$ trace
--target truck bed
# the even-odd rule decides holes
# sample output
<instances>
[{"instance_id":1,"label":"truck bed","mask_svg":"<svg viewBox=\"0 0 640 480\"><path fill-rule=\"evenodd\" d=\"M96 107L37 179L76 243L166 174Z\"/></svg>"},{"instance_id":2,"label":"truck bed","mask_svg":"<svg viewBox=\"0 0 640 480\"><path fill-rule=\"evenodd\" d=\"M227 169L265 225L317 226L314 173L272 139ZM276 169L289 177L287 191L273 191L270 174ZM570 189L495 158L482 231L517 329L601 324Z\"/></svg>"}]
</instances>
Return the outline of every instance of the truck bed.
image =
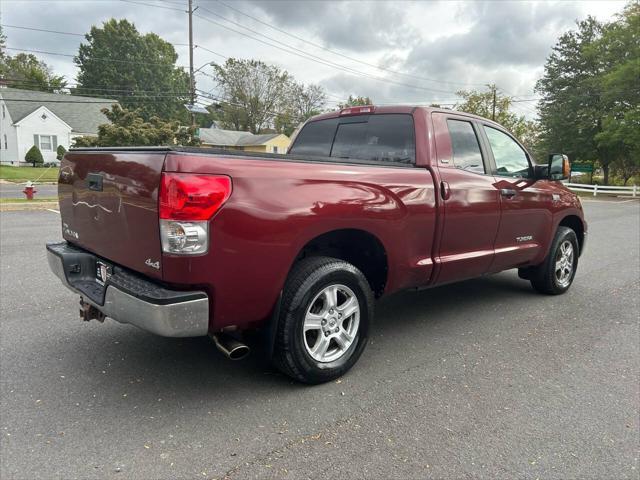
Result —
<instances>
[{"instance_id":1,"label":"truck bed","mask_svg":"<svg viewBox=\"0 0 640 480\"><path fill-rule=\"evenodd\" d=\"M428 169L393 163L360 161L307 156L266 154L203 148L176 147L128 148L83 148L70 150L62 161L59 185L60 206L64 239L115 264L160 281L171 288L195 288L205 291L212 300L212 319L217 327L258 323L270 314L279 291L293 263L307 244L330 232L364 232L375 237L384 247L390 267L383 289L390 291L427 283L433 268L432 253L436 219L436 193L433 177ZM171 173L228 176L232 181L232 194L225 204L209 221L209 250L206 254L184 257L162 253L159 231L158 195L162 174ZM90 187L91 175L103 178L102 189Z\"/></svg>"},{"instance_id":2,"label":"truck bed","mask_svg":"<svg viewBox=\"0 0 640 480\"><path fill-rule=\"evenodd\" d=\"M73 148L68 151L71 153L78 152L89 153L112 152L122 152L141 153L148 152L152 153L165 152L165 153L174 152L190 154L231 157L240 157L249 159L253 158L257 159L287 162L297 162L320 163L354 165L364 165L399 168L414 168L414 165L398 163L399 162L371 161L356 159L340 159L333 157L302 155L266 153L203 147L163 146L158 147L91 147Z\"/></svg>"}]
</instances>

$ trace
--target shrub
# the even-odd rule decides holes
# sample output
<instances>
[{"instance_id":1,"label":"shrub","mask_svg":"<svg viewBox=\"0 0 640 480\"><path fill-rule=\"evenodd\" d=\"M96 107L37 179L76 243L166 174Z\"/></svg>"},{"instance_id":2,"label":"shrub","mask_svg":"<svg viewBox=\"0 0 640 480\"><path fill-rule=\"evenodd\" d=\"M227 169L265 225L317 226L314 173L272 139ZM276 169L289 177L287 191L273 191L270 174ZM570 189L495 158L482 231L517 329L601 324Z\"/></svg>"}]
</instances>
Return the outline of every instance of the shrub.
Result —
<instances>
[{"instance_id":1,"label":"shrub","mask_svg":"<svg viewBox=\"0 0 640 480\"><path fill-rule=\"evenodd\" d=\"M58 145L56 152L56 157L58 161L61 161L63 157L66 152L67 151L63 145Z\"/></svg>"},{"instance_id":2,"label":"shrub","mask_svg":"<svg viewBox=\"0 0 640 480\"><path fill-rule=\"evenodd\" d=\"M44 159L38 147L34 144L28 151L25 156L25 161L32 164L34 168L38 164L44 164Z\"/></svg>"}]
</instances>

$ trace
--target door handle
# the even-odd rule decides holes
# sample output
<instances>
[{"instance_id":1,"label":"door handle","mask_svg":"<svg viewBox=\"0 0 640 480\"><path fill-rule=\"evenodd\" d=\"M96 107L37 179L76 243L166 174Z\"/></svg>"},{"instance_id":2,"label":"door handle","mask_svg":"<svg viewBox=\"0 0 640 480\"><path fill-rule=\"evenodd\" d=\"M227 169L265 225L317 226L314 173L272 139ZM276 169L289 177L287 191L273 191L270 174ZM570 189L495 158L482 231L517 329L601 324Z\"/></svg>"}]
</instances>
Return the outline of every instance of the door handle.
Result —
<instances>
[{"instance_id":1,"label":"door handle","mask_svg":"<svg viewBox=\"0 0 640 480\"><path fill-rule=\"evenodd\" d=\"M510 199L516 196L517 193L516 190L512 189L508 189L502 188L504 189L500 189L500 192L501 196L505 197L509 199Z\"/></svg>"},{"instance_id":2,"label":"door handle","mask_svg":"<svg viewBox=\"0 0 640 480\"><path fill-rule=\"evenodd\" d=\"M449 184L445 181L441 181L440 187L440 191L442 199L446 200L450 198L450 189Z\"/></svg>"}]
</instances>

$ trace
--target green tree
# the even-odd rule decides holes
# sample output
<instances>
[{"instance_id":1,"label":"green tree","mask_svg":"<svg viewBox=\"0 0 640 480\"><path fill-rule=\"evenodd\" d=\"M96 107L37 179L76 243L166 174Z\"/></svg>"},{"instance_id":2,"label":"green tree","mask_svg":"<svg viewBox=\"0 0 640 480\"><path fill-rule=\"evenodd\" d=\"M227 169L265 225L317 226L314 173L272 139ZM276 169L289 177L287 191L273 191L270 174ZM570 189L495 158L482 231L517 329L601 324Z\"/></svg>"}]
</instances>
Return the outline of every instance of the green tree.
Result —
<instances>
[{"instance_id":1,"label":"green tree","mask_svg":"<svg viewBox=\"0 0 640 480\"><path fill-rule=\"evenodd\" d=\"M258 133L273 126L275 117L286 111L287 94L290 83L290 77L288 73L275 66L269 65L257 60L241 60L230 58L222 65L214 65L214 75L221 93L221 117L223 126L234 130Z\"/></svg>"},{"instance_id":2,"label":"green tree","mask_svg":"<svg viewBox=\"0 0 640 480\"><path fill-rule=\"evenodd\" d=\"M2 63L5 58L6 54L5 55L6 40L6 36L5 36L1 25L0 27L0 65L2 65Z\"/></svg>"},{"instance_id":3,"label":"green tree","mask_svg":"<svg viewBox=\"0 0 640 480\"><path fill-rule=\"evenodd\" d=\"M44 161L42 154L39 148L34 144L27 152L25 156L25 161L32 164L33 167L36 167L36 165L43 165Z\"/></svg>"},{"instance_id":4,"label":"green tree","mask_svg":"<svg viewBox=\"0 0 640 480\"><path fill-rule=\"evenodd\" d=\"M276 132L283 133L290 136L297 127L309 118L320 113L326 104L326 94L324 89L318 85L307 85L301 84L291 81L287 89L285 105L283 111L277 115L274 121L274 127Z\"/></svg>"},{"instance_id":5,"label":"green tree","mask_svg":"<svg viewBox=\"0 0 640 480\"><path fill-rule=\"evenodd\" d=\"M360 106L373 105L373 102L370 97L366 96L365 97L359 96L352 96L350 95L347 100L347 101L338 105L338 108L341 109L353 106Z\"/></svg>"},{"instance_id":6,"label":"green tree","mask_svg":"<svg viewBox=\"0 0 640 480\"><path fill-rule=\"evenodd\" d=\"M111 123L99 125L97 137L76 137L74 146L78 147L107 146L168 146L173 145L196 146L201 143L195 134L195 127L181 127L178 121L165 121L155 116L146 121L139 110L128 110L115 103L110 110L105 108L102 111Z\"/></svg>"},{"instance_id":7,"label":"green tree","mask_svg":"<svg viewBox=\"0 0 640 480\"><path fill-rule=\"evenodd\" d=\"M605 123L611 112L611 106L603 94L602 79L605 72L605 64L598 51L597 45L600 41L605 26L592 17L577 23L577 29L564 33L558 40L546 62L544 76L537 82L536 89L542 96L539 106L542 144L549 151L561 151L568 154L572 161L584 161L597 160L603 169L605 185L609 182L610 165L615 160L617 147L612 147L610 142L597 140L597 136L603 132Z\"/></svg>"},{"instance_id":8,"label":"green tree","mask_svg":"<svg viewBox=\"0 0 640 480\"><path fill-rule=\"evenodd\" d=\"M527 148L531 153L537 153L538 129L536 122L526 119L523 115L518 115L511 110L513 102L512 98L501 93L495 85L487 85L488 91L460 91L456 93L464 100L455 106L456 110L467 112L487 118L492 119L506 128L520 140Z\"/></svg>"},{"instance_id":9,"label":"green tree","mask_svg":"<svg viewBox=\"0 0 640 480\"><path fill-rule=\"evenodd\" d=\"M63 145L58 145L57 149L56 150L56 156L57 160L61 161L67 151Z\"/></svg>"},{"instance_id":10,"label":"green tree","mask_svg":"<svg viewBox=\"0 0 640 480\"><path fill-rule=\"evenodd\" d=\"M1 26L0 28L0 78L9 85L13 87L30 90L35 90L56 93L62 91L66 86L66 82L63 76L58 76L53 74L51 69L45 62L41 61L34 55L30 54L20 53L14 56L7 55L5 48L6 38Z\"/></svg>"},{"instance_id":11,"label":"green tree","mask_svg":"<svg viewBox=\"0 0 640 480\"><path fill-rule=\"evenodd\" d=\"M104 96L118 100L123 107L138 109L144 120L150 120L154 115L164 119L176 119L187 123L188 113L183 105L189 101L189 77L183 69L176 66L178 57L172 45L153 33L141 35L133 24L125 20L110 19L100 27L93 26L89 33L85 35L86 43L81 44L78 53L74 60L79 69L77 80L79 85L74 93L97 96Z\"/></svg>"},{"instance_id":12,"label":"green tree","mask_svg":"<svg viewBox=\"0 0 640 480\"><path fill-rule=\"evenodd\" d=\"M0 76L5 79L10 86L21 89L42 91L56 93L61 92L66 86L66 82L63 76L58 76L53 74L51 69L45 62L41 61L33 54L20 53L12 57L3 53L0 57Z\"/></svg>"},{"instance_id":13,"label":"green tree","mask_svg":"<svg viewBox=\"0 0 640 480\"><path fill-rule=\"evenodd\" d=\"M626 186L629 179L640 171L640 36L640 3L630 3L615 21L605 26L602 36L591 48L591 53L601 61L603 73L597 78L602 95L602 102L607 106L602 119L602 130L594 136L598 147L613 153L613 158L611 164L615 174L621 177Z\"/></svg>"}]
</instances>

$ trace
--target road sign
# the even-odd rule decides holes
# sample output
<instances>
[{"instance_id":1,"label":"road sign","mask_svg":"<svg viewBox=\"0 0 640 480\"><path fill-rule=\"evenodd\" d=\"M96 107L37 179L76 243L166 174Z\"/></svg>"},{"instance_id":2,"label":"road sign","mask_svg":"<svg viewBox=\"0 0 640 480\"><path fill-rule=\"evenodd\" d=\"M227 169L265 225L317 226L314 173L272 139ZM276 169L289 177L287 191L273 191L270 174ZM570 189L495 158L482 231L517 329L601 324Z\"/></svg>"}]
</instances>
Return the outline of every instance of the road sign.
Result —
<instances>
[{"instance_id":1,"label":"road sign","mask_svg":"<svg viewBox=\"0 0 640 480\"><path fill-rule=\"evenodd\" d=\"M592 173L594 169L592 164L575 164L571 165L571 171L574 172L579 172Z\"/></svg>"}]
</instances>

